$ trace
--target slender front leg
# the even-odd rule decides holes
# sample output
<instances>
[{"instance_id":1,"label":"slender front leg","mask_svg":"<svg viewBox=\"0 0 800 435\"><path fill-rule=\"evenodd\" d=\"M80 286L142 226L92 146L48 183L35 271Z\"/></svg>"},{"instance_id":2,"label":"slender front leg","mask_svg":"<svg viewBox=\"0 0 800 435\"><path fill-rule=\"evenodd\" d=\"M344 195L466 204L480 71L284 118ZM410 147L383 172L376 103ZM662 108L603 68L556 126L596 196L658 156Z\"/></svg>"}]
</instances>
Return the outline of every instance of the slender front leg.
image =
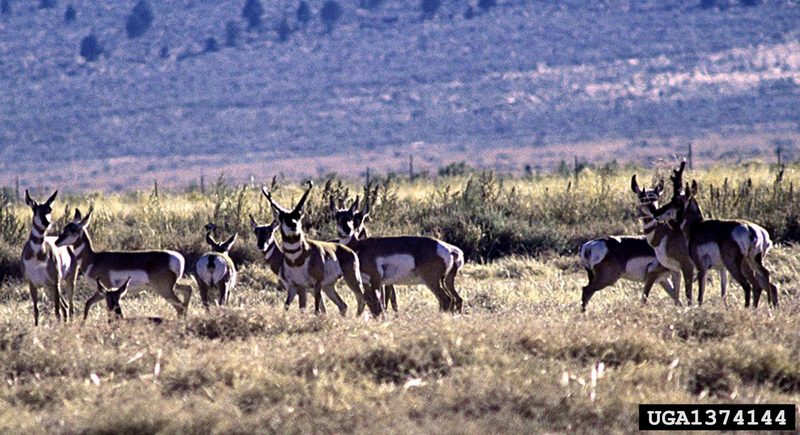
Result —
<instances>
[{"instance_id":1,"label":"slender front leg","mask_svg":"<svg viewBox=\"0 0 800 435\"><path fill-rule=\"evenodd\" d=\"M727 273L724 268L719 270L719 276L721 291L721 295L724 307L728 308L727 295Z\"/></svg>"},{"instance_id":2,"label":"slender front leg","mask_svg":"<svg viewBox=\"0 0 800 435\"><path fill-rule=\"evenodd\" d=\"M301 311L304 311L307 305L307 291L305 288L301 288L298 290L299 302L299 306Z\"/></svg>"},{"instance_id":3,"label":"slender front leg","mask_svg":"<svg viewBox=\"0 0 800 435\"><path fill-rule=\"evenodd\" d=\"M319 314L321 309L322 294L321 289L321 285L318 281L314 287L314 292L313 296L315 300L315 314ZM324 312L324 306L321 311Z\"/></svg>"},{"instance_id":4,"label":"slender front leg","mask_svg":"<svg viewBox=\"0 0 800 435\"><path fill-rule=\"evenodd\" d=\"M54 309L57 320L62 320L62 314L64 322L68 320L67 311L68 311L66 302L61 295L60 288L60 278L57 284L51 287L51 298L54 304Z\"/></svg>"},{"instance_id":5,"label":"slender front leg","mask_svg":"<svg viewBox=\"0 0 800 435\"><path fill-rule=\"evenodd\" d=\"M692 284L694 269L693 265L687 264L682 266L682 272L687 300L688 307L692 305Z\"/></svg>"},{"instance_id":6,"label":"slender front leg","mask_svg":"<svg viewBox=\"0 0 800 435\"><path fill-rule=\"evenodd\" d=\"M707 279L706 280L707 274L707 270L704 266L698 269L698 306L702 305L704 297L704 293Z\"/></svg>"},{"instance_id":7,"label":"slender front leg","mask_svg":"<svg viewBox=\"0 0 800 435\"><path fill-rule=\"evenodd\" d=\"M33 284L29 284L29 288L33 305L34 317L34 322L35 326L38 326L39 317L38 300L38 290Z\"/></svg>"},{"instance_id":8,"label":"slender front leg","mask_svg":"<svg viewBox=\"0 0 800 435\"><path fill-rule=\"evenodd\" d=\"M285 303L285 310L288 310L293 300L297 293L296 289L292 286L287 286L287 297ZM302 307L302 301L301 303L301 309Z\"/></svg>"}]
</instances>

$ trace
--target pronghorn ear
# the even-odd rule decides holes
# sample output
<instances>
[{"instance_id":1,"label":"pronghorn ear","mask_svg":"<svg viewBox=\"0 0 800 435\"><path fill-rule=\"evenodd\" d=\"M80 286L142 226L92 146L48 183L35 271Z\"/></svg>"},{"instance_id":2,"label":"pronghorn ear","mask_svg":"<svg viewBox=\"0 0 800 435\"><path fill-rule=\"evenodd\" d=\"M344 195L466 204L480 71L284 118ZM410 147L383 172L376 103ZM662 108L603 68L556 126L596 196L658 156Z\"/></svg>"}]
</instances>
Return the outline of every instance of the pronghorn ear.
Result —
<instances>
[{"instance_id":1,"label":"pronghorn ear","mask_svg":"<svg viewBox=\"0 0 800 435\"><path fill-rule=\"evenodd\" d=\"M235 234L228 239L228 240L223 243L219 245L220 249L224 252L228 252L237 239L239 233L235 233Z\"/></svg>"},{"instance_id":2,"label":"pronghorn ear","mask_svg":"<svg viewBox=\"0 0 800 435\"><path fill-rule=\"evenodd\" d=\"M309 180L307 183L307 188L301 198L296 205L292 212L294 213L298 213L302 214L303 209L307 199L313 187L313 182Z\"/></svg>"},{"instance_id":3,"label":"pronghorn ear","mask_svg":"<svg viewBox=\"0 0 800 435\"><path fill-rule=\"evenodd\" d=\"M350 210L351 213L354 212L359 209L360 201L360 196L356 196L356 198L353 204L351 205Z\"/></svg>"},{"instance_id":4,"label":"pronghorn ear","mask_svg":"<svg viewBox=\"0 0 800 435\"><path fill-rule=\"evenodd\" d=\"M83 218L79 224L80 227L84 228L90 224L93 213L93 208L90 208L89 212Z\"/></svg>"},{"instance_id":5,"label":"pronghorn ear","mask_svg":"<svg viewBox=\"0 0 800 435\"><path fill-rule=\"evenodd\" d=\"M695 181L697 180L692 180L691 191L692 196L696 196L697 195L699 191L699 187L697 182Z\"/></svg>"},{"instance_id":6,"label":"pronghorn ear","mask_svg":"<svg viewBox=\"0 0 800 435\"><path fill-rule=\"evenodd\" d=\"M78 221L82 220L82 215L79 209L77 207L75 210L73 221L77 223Z\"/></svg>"},{"instance_id":7,"label":"pronghorn ear","mask_svg":"<svg viewBox=\"0 0 800 435\"><path fill-rule=\"evenodd\" d=\"M118 290L117 290L120 298L126 296L131 278L130 275Z\"/></svg>"},{"instance_id":8,"label":"pronghorn ear","mask_svg":"<svg viewBox=\"0 0 800 435\"><path fill-rule=\"evenodd\" d=\"M640 189L636 178L636 174L635 173L632 177L631 182L631 187L632 191L638 195L640 193Z\"/></svg>"},{"instance_id":9,"label":"pronghorn ear","mask_svg":"<svg viewBox=\"0 0 800 435\"><path fill-rule=\"evenodd\" d=\"M46 201L45 204L49 206L50 205L51 205L54 200L55 200L58 193L57 189Z\"/></svg>"},{"instance_id":10,"label":"pronghorn ear","mask_svg":"<svg viewBox=\"0 0 800 435\"><path fill-rule=\"evenodd\" d=\"M97 292L101 294L106 294L104 293L108 290L107 289L102 283L99 277L96 281L97 285Z\"/></svg>"},{"instance_id":11,"label":"pronghorn ear","mask_svg":"<svg viewBox=\"0 0 800 435\"><path fill-rule=\"evenodd\" d=\"M36 201L32 199L29 193L28 189L26 189L25 192L25 199L26 205L27 205L32 208L36 207L38 205Z\"/></svg>"},{"instance_id":12,"label":"pronghorn ear","mask_svg":"<svg viewBox=\"0 0 800 435\"><path fill-rule=\"evenodd\" d=\"M257 222L252 215L251 213L249 216L252 229L254 230L258 227L258 223Z\"/></svg>"},{"instance_id":13,"label":"pronghorn ear","mask_svg":"<svg viewBox=\"0 0 800 435\"><path fill-rule=\"evenodd\" d=\"M212 247L212 248L216 248L218 244L217 243L213 238L210 231L206 233L206 243Z\"/></svg>"}]
</instances>

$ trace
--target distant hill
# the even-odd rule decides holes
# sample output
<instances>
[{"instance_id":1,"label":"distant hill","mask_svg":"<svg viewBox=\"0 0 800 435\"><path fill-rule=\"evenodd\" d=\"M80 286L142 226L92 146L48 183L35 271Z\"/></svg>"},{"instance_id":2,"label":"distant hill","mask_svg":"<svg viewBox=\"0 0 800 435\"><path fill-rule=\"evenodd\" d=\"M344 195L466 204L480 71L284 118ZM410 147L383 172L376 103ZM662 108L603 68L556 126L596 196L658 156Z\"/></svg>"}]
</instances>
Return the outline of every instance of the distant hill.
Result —
<instances>
[{"instance_id":1,"label":"distant hill","mask_svg":"<svg viewBox=\"0 0 800 435\"><path fill-rule=\"evenodd\" d=\"M57 184L81 188L119 188L150 183L153 177L177 184L200 175L225 171L234 178L276 172L297 175L334 171L357 174L366 167L400 170L412 152L421 168L466 159L475 164L514 170L526 164L550 168L564 158L646 161L682 150L693 140L699 160L767 158L779 144L788 158L796 158L800 132L800 5L794 1L711 1L640 0L566 1L501 0L486 10L491 1L444 0L433 5L409 0L340 0L341 16L331 24L320 19L323 0L310 0L310 22L298 22L298 1L262 1L261 26L251 29L242 14L246 1L169 0L148 2L153 21L137 38L129 38L125 23L138 1L49 0L56 6L40 9L39 0L9 0L10 12L0 15L0 185L19 175L25 184ZM93 34L102 52L94 63L79 56L82 39ZM64 19L68 6L75 11L71 21Z\"/></svg>"}]
</instances>

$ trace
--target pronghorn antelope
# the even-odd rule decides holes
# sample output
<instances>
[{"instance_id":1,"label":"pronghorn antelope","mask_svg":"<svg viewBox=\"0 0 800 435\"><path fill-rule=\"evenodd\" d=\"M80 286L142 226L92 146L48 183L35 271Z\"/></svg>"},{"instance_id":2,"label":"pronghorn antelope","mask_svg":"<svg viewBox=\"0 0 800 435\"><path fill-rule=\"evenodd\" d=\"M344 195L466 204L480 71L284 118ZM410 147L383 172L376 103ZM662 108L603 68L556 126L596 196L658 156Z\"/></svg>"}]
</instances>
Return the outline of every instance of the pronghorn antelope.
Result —
<instances>
[{"instance_id":1,"label":"pronghorn antelope","mask_svg":"<svg viewBox=\"0 0 800 435\"><path fill-rule=\"evenodd\" d=\"M698 304L702 304L704 295L706 274L709 269L726 269L743 288L745 296L745 308L750 306L751 287L755 289L753 304L757 308L762 290L766 290L768 299L774 308L778 306L778 288L770 282L769 273L763 264L763 259L771 248L772 244L769 233L762 227L749 221L705 219L701 208L696 198L698 191L698 184L693 179L691 189L687 183L684 195L677 195L668 203L658 209L651 204L647 209L647 213L660 222L677 222L676 227L683 231L688 241L688 246L692 261L698 270Z\"/></svg>"},{"instance_id":2,"label":"pronghorn antelope","mask_svg":"<svg viewBox=\"0 0 800 435\"><path fill-rule=\"evenodd\" d=\"M631 188L637 195L639 201L638 212L643 224L644 232L648 242L655 250L656 255L662 265L673 271L673 283L678 294L680 293L680 280L679 271L683 276L688 305L692 305L692 283L694 276L694 265L688 252L688 242L686 237L680 229L657 221L648 214L648 207L658 208L660 198L664 188L662 180L655 188L640 190L634 174L631 181ZM686 161L682 161L678 169L673 169L670 177L673 187L673 198L681 195L683 184L683 176L686 166ZM724 269L720 269L719 274L722 301L727 305L727 275Z\"/></svg>"},{"instance_id":3,"label":"pronghorn antelope","mask_svg":"<svg viewBox=\"0 0 800 435\"><path fill-rule=\"evenodd\" d=\"M279 221L275 220L268 225L262 225L258 223L252 215L250 215L251 226L256 237L257 249L263 253L271 271L278 277L278 289L287 289L287 298L284 309L288 309L291 302L296 294L288 291L289 287L282 277L281 271L283 266L284 259L284 255L281 248L274 238L274 234L280 225ZM301 308L305 308L306 304L306 294L305 289L301 289L299 298L301 303ZM333 296L330 292L330 288L323 289L332 300L338 296ZM325 311L324 302L321 302L321 311Z\"/></svg>"},{"instance_id":4,"label":"pronghorn antelope","mask_svg":"<svg viewBox=\"0 0 800 435\"><path fill-rule=\"evenodd\" d=\"M57 190L43 203L39 203L30 197L27 189L25 193L25 202L33 212L32 226L30 235L23 248L22 257L22 266L25 280L28 284L33 305L34 317L34 322L37 326L39 320L38 297L39 288L45 287L50 290L50 296L55 306L56 317L60 320L63 314L65 321L68 317L66 303L61 295L62 286L62 280L66 281L66 291L69 304L69 317L74 312L73 305L73 297L77 271L75 257L71 249L67 247L57 247L55 243L56 237L47 237L46 233L51 224L51 206L57 195Z\"/></svg>"},{"instance_id":5,"label":"pronghorn antelope","mask_svg":"<svg viewBox=\"0 0 800 435\"><path fill-rule=\"evenodd\" d=\"M586 306L595 292L612 285L621 278L644 283L643 302L646 302L653 284L657 281L677 305L681 305L678 293L674 287L666 282L666 275L670 271L660 264L653 249L643 236L612 236L589 241L583 244L580 249L580 260L588 275L589 282L582 290L582 311L586 311Z\"/></svg>"},{"instance_id":6,"label":"pronghorn antelope","mask_svg":"<svg viewBox=\"0 0 800 435\"><path fill-rule=\"evenodd\" d=\"M367 195L365 199L365 206L364 210L359 209L360 198L358 195L349 208L341 207L337 207L332 196L329 205L330 211L336 223L338 238L336 242L349 246L353 239L358 240L364 239L368 237L368 231L365 224L369 221L370 206L369 197L369 187L367 186ZM387 304L391 303L393 310L398 312L395 287L391 284L382 286L380 289L372 289L380 291L382 308L387 309Z\"/></svg>"},{"instance_id":7,"label":"pronghorn antelope","mask_svg":"<svg viewBox=\"0 0 800 435\"><path fill-rule=\"evenodd\" d=\"M212 223L205 225L206 235L206 242L212 250L198 259L195 269L202 303L205 309L209 309L209 289L215 289L219 292L217 305L221 306L226 304L231 291L236 286L237 272L234 264L228 253L237 238L237 233L221 244L214 240L212 233L217 227Z\"/></svg>"},{"instance_id":8,"label":"pronghorn antelope","mask_svg":"<svg viewBox=\"0 0 800 435\"><path fill-rule=\"evenodd\" d=\"M331 297L343 316L346 312L347 306L335 291L334 284L342 277L355 296L358 304L357 312L358 316L363 312L365 300L373 315L379 315L382 310L379 302L373 291L364 293L358 256L346 246L336 243L311 240L306 237L302 228L303 207L314 184L309 181L307 190L293 209L289 210L274 201L269 190L263 187L262 192L269 202L280 225L284 260L281 271L281 276L288 289L287 307L296 293L300 292L302 309L305 305L304 297L305 289L314 288L315 312L322 310L322 289Z\"/></svg>"},{"instance_id":9,"label":"pronghorn antelope","mask_svg":"<svg viewBox=\"0 0 800 435\"><path fill-rule=\"evenodd\" d=\"M435 238L420 236L403 236L366 238L359 240L356 236L352 213L342 213L337 218L337 229L341 242L354 250L360 259L362 274L369 278L369 285L375 291L383 285L411 285L424 284L434 293L442 311L454 311L461 312L463 300L457 293L454 283L456 275L465 262L461 249Z\"/></svg>"},{"instance_id":10,"label":"pronghorn antelope","mask_svg":"<svg viewBox=\"0 0 800 435\"><path fill-rule=\"evenodd\" d=\"M80 271L90 279L99 280L107 287L118 287L130 276L129 291L137 292L148 286L152 288L172 305L180 316L185 316L191 298L192 286L177 283L183 274L185 263L184 257L177 252L165 250L153 251L95 251L87 230L93 213L91 209L84 218L76 208L74 219L65 226L55 243L58 246L72 246ZM102 297L93 297L86 302L85 312ZM175 289L184 295L183 302L175 295Z\"/></svg>"},{"instance_id":11,"label":"pronghorn antelope","mask_svg":"<svg viewBox=\"0 0 800 435\"><path fill-rule=\"evenodd\" d=\"M130 277L128 277L122 285L117 289L109 289L105 287L99 278L96 280L97 286L96 292L91 299L105 299L109 323L115 320L124 319L120 303L121 298L127 294ZM147 317L146 320L158 324L163 323L163 318L157 317ZM88 316L88 305L84 315L83 322Z\"/></svg>"}]
</instances>

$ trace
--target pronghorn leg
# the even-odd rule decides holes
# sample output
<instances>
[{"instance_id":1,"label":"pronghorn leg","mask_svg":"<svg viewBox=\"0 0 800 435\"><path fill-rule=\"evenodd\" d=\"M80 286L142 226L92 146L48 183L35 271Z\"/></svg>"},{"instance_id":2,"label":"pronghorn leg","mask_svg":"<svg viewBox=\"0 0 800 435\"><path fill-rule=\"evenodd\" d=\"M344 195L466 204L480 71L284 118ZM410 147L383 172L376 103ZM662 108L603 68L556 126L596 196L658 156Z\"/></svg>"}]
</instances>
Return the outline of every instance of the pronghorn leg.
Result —
<instances>
[{"instance_id":1,"label":"pronghorn leg","mask_svg":"<svg viewBox=\"0 0 800 435\"><path fill-rule=\"evenodd\" d=\"M444 282L446 288L451 294L451 295L455 300L455 309L458 313L462 312L463 299L458 293L455 287L456 270L451 270L446 276ZM395 301L395 311L397 311Z\"/></svg>"},{"instance_id":2,"label":"pronghorn leg","mask_svg":"<svg viewBox=\"0 0 800 435\"><path fill-rule=\"evenodd\" d=\"M683 281L685 286L685 291L687 299L688 306L692 306L692 281L694 277L694 266L690 262L681 266L681 272L683 277Z\"/></svg>"},{"instance_id":3,"label":"pronghorn leg","mask_svg":"<svg viewBox=\"0 0 800 435\"><path fill-rule=\"evenodd\" d=\"M174 286L173 294L175 289L176 290L183 295L183 299L182 304L184 312L184 317L188 311L188 308L191 302L191 297L193 290L192 286L188 284L184 284L176 283Z\"/></svg>"},{"instance_id":4,"label":"pronghorn leg","mask_svg":"<svg viewBox=\"0 0 800 435\"><path fill-rule=\"evenodd\" d=\"M338 308L341 316L345 317L347 310L347 306L345 302L341 298L336 291L335 286L331 285L323 288L323 290L327 296L331 299Z\"/></svg>"},{"instance_id":5,"label":"pronghorn leg","mask_svg":"<svg viewBox=\"0 0 800 435\"><path fill-rule=\"evenodd\" d=\"M297 292L299 300L299 310L304 311L307 305L307 291L305 288L301 288L297 290Z\"/></svg>"},{"instance_id":6,"label":"pronghorn leg","mask_svg":"<svg viewBox=\"0 0 800 435\"><path fill-rule=\"evenodd\" d=\"M609 270L605 268L593 273L589 273L590 281L582 290L581 307L581 311L585 312L589 301L596 292L615 283L619 278L619 274L610 273L606 270Z\"/></svg>"},{"instance_id":7,"label":"pronghorn leg","mask_svg":"<svg viewBox=\"0 0 800 435\"><path fill-rule=\"evenodd\" d=\"M752 300L754 309L758 307L760 300L762 289L754 274L754 272L749 263L746 259L742 259L741 266L742 273L752 287L752 292L753 296Z\"/></svg>"},{"instance_id":8,"label":"pronghorn leg","mask_svg":"<svg viewBox=\"0 0 800 435\"><path fill-rule=\"evenodd\" d=\"M751 286L741 269L741 259L730 259L723 255L723 261L727 270L735 280L743 288L745 299L745 308L750 307L751 290Z\"/></svg>"},{"instance_id":9,"label":"pronghorn leg","mask_svg":"<svg viewBox=\"0 0 800 435\"><path fill-rule=\"evenodd\" d=\"M392 308L394 312L398 312L398 307L396 295L396 290L394 285L386 285L385 288L385 294L387 299L391 304Z\"/></svg>"},{"instance_id":10,"label":"pronghorn leg","mask_svg":"<svg viewBox=\"0 0 800 435\"><path fill-rule=\"evenodd\" d=\"M727 298L727 272L723 269L719 269L719 278L720 282L721 294L723 304L726 308L728 307Z\"/></svg>"},{"instance_id":11,"label":"pronghorn leg","mask_svg":"<svg viewBox=\"0 0 800 435\"><path fill-rule=\"evenodd\" d=\"M314 292L313 294L315 306L315 314L319 315L321 310L325 314L324 306L321 306L322 296L322 290L321 283L317 282L314 286Z\"/></svg>"},{"instance_id":12,"label":"pronghorn leg","mask_svg":"<svg viewBox=\"0 0 800 435\"><path fill-rule=\"evenodd\" d=\"M38 326L39 317L38 298L38 290L33 284L29 284L29 288L33 305L34 318L34 322L35 326Z\"/></svg>"},{"instance_id":13,"label":"pronghorn leg","mask_svg":"<svg viewBox=\"0 0 800 435\"><path fill-rule=\"evenodd\" d=\"M68 276L66 278L66 285L67 297L69 316L70 320L74 317L74 296L76 284L78 273L78 266L74 265Z\"/></svg>"},{"instance_id":14,"label":"pronghorn leg","mask_svg":"<svg viewBox=\"0 0 800 435\"><path fill-rule=\"evenodd\" d=\"M294 287L288 286L290 287L286 288L287 293L287 297L285 301L285 310L288 310L294 298L297 294L296 290Z\"/></svg>"},{"instance_id":15,"label":"pronghorn leg","mask_svg":"<svg viewBox=\"0 0 800 435\"><path fill-rule=\"evenodd\" d=\"M203 307L207 312L209 309L209 288L204 281L198 279L198 284L201 301Z\"/></svg>"},{"instance_id":16,"label":"pronghorn leg","mask_svg":"<svg viewBox=\"0 0 800 435\"><path fill-rule=\"evenodd\" d=\"M50 296L53 301L54 305L54 309L57 320L62 320L62 314L64 322L68 320L67 311L67 306L66 302L61 295L60 288L60 277L58 283L50 288Z\"/></svg>"},{"instance_id":17,"label":"pronghorn leg","mask_svg":"<svg viewBox=\"0 0 800 435\"><path fill-rule=\"evenodd\" d=\"M227 304L230 292L230 281L222 284L222 288L219 291L219 297L218 306L222 306Z\"/></svg>"},{"instance_id":18,"label":"pronghorn leg","mask_svg":"<svg viewBox=\"0 0 800 435\"><path fill-rule=\"evenodd\" d=\"M681 306L680 295L677 289L668 281L668 277L665 276L666 270L662 270L657 276L657 283L661 286L674 302L676 306Z\"/></svg>"},{"instance_id":19,"label":"pronghorn leg","mask_svg":"<svg viewBox=\"0 0 800 435\"><path fill-rule=\"evenodd\" d=\"M763 260L762 255L757 255L752 261L752 269L759 284L759 288L766 290L767 294L768 300L772 307L778 307L778 294L777 287L770 282L770 273L763 265Z\"/></svg>"},{"instance_id":20,"label":"pronghorn leg","mask_svg":"<svg viewBox=\"0 0 800 435\"><path fill-rule=\"evenodd\" d=\"M680 272L681 271L672 271L671 276L672 285L676 294L678 295L678 299L680 299L681 289L681 282L682 276ZM689 303L691 302L690 300Z\"/></svg>"},{"instance_id":21,"label":"pronghorn leg","mask_svg":"<svg viewBox=\"0 0 800 435\"><path fill-rule=\"evenodd\" d=\"M707 275L708 269L703 266L699 267L697 272L698 282L698 290L697 301L699 307L703 304L705 288L707 283Z\"/></svg>"},{"instance_id":22,"label":"pronghorn leg","mask_svg":"<svg viewBox=\"0 0 800 435\"><path fill-rule=\"evenodd\" d=\"M163 298L175 308L178 317L185 317L186 313L186 309L183 301L178 298L174 291L174 285L171 287L167 287L162 290L158 292Z\"/></svg>"},{"instance_id":23,"label":"pronghorn leg","mask_svg":"<svg viewBox=\"0 0 800 435\"><path fill-rule=\"evenodd\" d=\"M90 308L96 303L105 298L102 294L95 292L87 301L85 304L84 313L83 317L82 324L86 322Z\"/></svg>"}]
</instances>

